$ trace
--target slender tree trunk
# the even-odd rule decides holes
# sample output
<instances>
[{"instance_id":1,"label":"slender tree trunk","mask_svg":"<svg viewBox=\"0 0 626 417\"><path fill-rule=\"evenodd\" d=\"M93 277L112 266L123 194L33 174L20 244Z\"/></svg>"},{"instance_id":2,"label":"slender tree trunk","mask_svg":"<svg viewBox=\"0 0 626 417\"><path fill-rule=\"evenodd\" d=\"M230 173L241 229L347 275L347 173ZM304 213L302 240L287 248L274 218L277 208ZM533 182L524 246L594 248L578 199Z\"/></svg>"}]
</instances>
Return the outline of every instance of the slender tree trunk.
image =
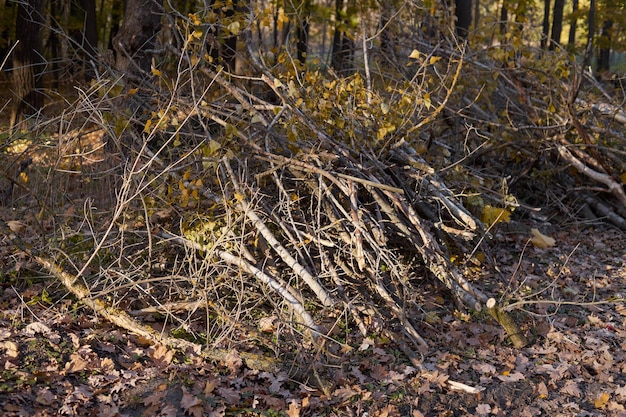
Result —
<instances>
[{"instance_id":1,"label":"slender tree trunk","mask_svg":"<svg viewBox=\"0 0 626 417\"><path fill-rule=\"evenodd\" d=\"M550 25L550 18L551 0L544 0L544 12L542 25L542 29L541 48L545 49L547 45L549 37Z\"/></svg>"},{"instance_id":2,"label":"slender tree trunk","mask_svg":"<svg viewBox=\"0 0 626 417\"><path fill-rule=\"evenodd\" d=\"M508 17L508 2L507 0L503 0L500 12L500 24L499 31L500 29L500 34L503 35L507 33Z\"/></svg>"},{"instance_id":3,"label":"slender tree trunk","mask_svg":"<svg viewBox=\"0 0 626 417\"><path fill-rule=\"evenodd\" d=\"M395 8L392 1L386 1L382 3L380 21L379 29L381 42L380 47L382 54L389 60L394 63L396 63L397 59L395 51L396 42L397 42L391 29L388 27L390 20L395 12Z\"/></svg>"},{"instance_id":4,"label":"slender tree trunk","mask_svg":"<svg viewBox=\"0 0 626 417\"><path fill-rule=\"evenodd\" d=\"M223 46L221 53L221 57L223 61L225 68L229 71L233 72L236 68L236 59L237 47L238 35L234 34L225 38ZM233 17L238 9L239 5L239 0L233 0L232 4L232 8L227 9L224 15L227 19Z\"/></svg>"},{"instance_id":5,"label":"slender tree trunk","mask_svg":"<svg viewBox=\"0 0 626 417\"><path fill-rule=\"evenodd\" d=\"M573 51L575 50L576 32L577 28L577 19L578 21L577 15L579 4L579 0L572 0L572 16L570 20L570 26L568 40L568 44L569 48Z\"/></svg>"},{"instance_id":6,"label":"slender tree trunk","mask_svg":"<svg viewBox=\"0 0 626 417\"><path fill-rule=\"evenodd\" d=\"M480 0L474 0L473 3L474 10L473 13L473 20L474 28L478 28L479 27L480 19Z\"/></svg>"},{"instance_id":7,"label":"slender tree trunk","mask_svg":"<svg viewBox=\"0 0 626 417\"><path fill-rule=\"evenodd\" d=\"M584 68L588 68L591 63L591 58L593 55L593 41L595 34L595 18L596 0L590 0L589 12L587 20L588 26L587 44L586 45L585 52L582 64Z\"/></svg>"},{"instance_id":8,"label":"slender tree trunk","mask_svg":"<svg viewBox=\"0 0 626 417\"><path fill-rule=\"evenodd\" d=\"M556 46L561 44L560 40L562 31L563 19L564 8L565 0L555 0L553 15L553 20L551 32L551 41L549 47L550 50L555 50Z\"/></svg>"},{"instance_id":9,"label":"slender tree trunk","mask_svg":"<svg viewBox=\"0 0 626 417\"><path fill-rule=\"evenodd\" d=\"M11 116L11 129L26 116L34 114L43 108L44 98L42 91L42 85L41 30L43 26L43 0L27 0L19 3L16 21L16 38L18 43L13 52L13 86L15 97L15 104Z\"/></svg>"},{"instance_id":10,"label":"slender tree trunk","mask_svg":"<svg viewBox=\"0 0 626 417\"><path fill-rule=\"evenodd\" d=\"M597 71L600 76L610 71L610 58L612 33L613 22L610 18L604 21L601 34L598 45L599 49Z\"/></svg>"},{"instance_id":11,"label":"slender tree trunk","mask_svg":"<svg viewBox=\"0 0 626 417\"><path fill-rule=\"evenodd\" d=\"M298 60L303 67L305 66L308 47L308 42L310 23L311 4L310 0L302 0L302 9L299 14L296 30L296 42L297 56Z\"/></svg>"},{"instance_id":12,"label":"slender tree trunk","mask_svg":"<svg viewBox=\"0 0 626 417\"><path fill-rule=\"evenodd\" d=\"M93 62L97 59L97 50L98 38L95 0L81 0L77 3L71 1L71 14L73 19L77 22L81 22L81 27L71 31L71 36L77 49L77 54L82 58L81 66L85 81L89 81L93 79L95 75L93 66Z\"/></svg>"},{"instance_id":13,"label":"slender tree trunk","mask_svg":"<svg viewBox=\"0 0 626 417\"><path fill-rule=\"evenodd\" d=\"M456 30L457 36L461 39L467 39L469 32L469 28L471 24L472 20L472 0L455 0Z\"/></svg>"},{"instance_id":14,"label":"slender tree trunk","mask_svg":"<svg viewBox=\"0 0 626 417\"><path fill-rule=\"evenodd\" d=\"M156 42L156 34L160 31L162 8L158 0L127 0L123 23L118 34L113 38L113 46L116 54L115 59L115 66L118 71L137 77L143 77L150 73L151 67L152 51Z\"/></svg>"},{"instance_id":15,"label":"slender tree trunk","mask_svg":"<svg viewBox=\"0 0 626 417\"><path fill-rule=\"evenodd\" d=\"M81 6L83 9L85 14L84 23L84 42L83 47L84 51L85 79L86 81L90 81L95 77L94 64L98 58L98 32L95 0L81 0Z\"/></svg>"},{"instance_id":16,"label":"slender tree trunk","mask_svg":"<svg viewBox=\"0 0 626 417\"><path fill-rule=\"evenodd\" d=\"M344 0L335 0L335 4L336 8L335 13L335 28L333 37L331 57L331 65L336 71L341 72L348 70L352 67L352 63L354 48L354 43L347 37L345 32L348 26L348 21L344 11Z\"/></svg>"}]
</instances>

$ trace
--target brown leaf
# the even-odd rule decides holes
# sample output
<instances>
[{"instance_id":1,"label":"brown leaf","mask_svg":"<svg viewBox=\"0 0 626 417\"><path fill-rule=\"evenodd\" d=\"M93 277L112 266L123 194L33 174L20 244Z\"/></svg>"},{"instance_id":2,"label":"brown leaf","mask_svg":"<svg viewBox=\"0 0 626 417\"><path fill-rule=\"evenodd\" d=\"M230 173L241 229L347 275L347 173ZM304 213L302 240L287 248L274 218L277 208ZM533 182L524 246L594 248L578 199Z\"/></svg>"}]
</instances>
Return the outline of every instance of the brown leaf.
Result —
<instances>
[{"instance_id":1,"label":"brown leaf","mask_svg":"<svg viewBox=\"0 0 626 417\"><path fill-rule=\"evenodd\" d=\"M333 392L333 397L337 398L340 401L346 401L352 397L359 394L361 392L359 388L357 386L351 387L346 385L338 389Z\"/></svg>"},{"instance_id":2,"label":"brown leaf","mask_svg":"<svg viewBox=\"0 0 626 417\"><path fill-rule=\"evenodd\" d=\"M35 400L38 404L42 405L47 406L51 405L57 399L56 395L54 395L47 387L42 389L38 392L38 393Z\"/></svg>"},{"instance_id":3,"label":"brown leaf","mask_svg":"<svg viewBox=\"0 0 626 417\"><path fill-rule=\"evenodd\" d=\"M182 388L183 396L180 404L185 413L194 417L201 417L203 414L203 410L202 401L195 396L191 394L187 391L185 387Z\"/></svg>"},{"instance_id":4,"label":"brown leaf","mask_svg":"<svg viewBox=\"0 0 626 417\"><path fill-rule=\"evenodd\" d=\"M7 356L12 359L17 358L19 354L18 350L18 346L15 342L7 340L8 341L0 342L0 349L5 349L6 353L6 357Z\"/></svg>"},{"instance_id":5,"label":"brown leaf","mask_svg":"<svg viewBox=\"0 0 626 417\"><path fill-rule=\"evenodd\" d=\"M237 351L233 349L229 352L224 359L224 364L227 366L231 373L236 374L239 370L243 364L242 358Z\"/></svg>"},{"instance_id":6,"label":"brown leaf","mask_svg":"<svg viewBox=\"0 0 626 417\"><path fill-rule=\"evenodd\" d=\"M576 382L572 380L568 380L565 384L560 390L562 393L574 396L578 398L582 397L582 393Z\"/></svg>"},{"instance_id":7,"label":"brown leaf","mask_svg":"<svg viewBox=\"0 0 626 417\"><path fill-rule=\"evenodd\" d=\"M476 408L476 412L479 416L483 416L487 415L491 413L491 406L488 404L478 404Z\"/></svg>"},{"instance_id":8,"label":"brown leaf","mask_svg":"<svg viewBox=\"0 0 626 417\"><path fill-rule=\"evenodd\" d=\"M226 408L225 406L221 406L211 411L211 412L208 417L224 417Z\"/></svg>"},{"instance_id":9,"label":"brown leaf","mask_svg":"<svg viewBox=\"0 0 626 417\"><path fill-rule=\"evenodd\" d=\"M88 368L89 363L83 359L79 353L75 352L70 355L70 362L66 363L65 370L67 373L75 373L80 372Z\"/></svg>"},{"instance_id":10,"label":"brown leaf","mask_svg":"<svg viewBox=\"0 0 626 417\"><path fill-rule=\"evenodd\" d=\"M286 410L286 414L290 417L300 417L300 411L301 409L298 404L296 400L294 400L289 403L288 409Z\"/></svg>"},{"instance_id":11,"label":"brown leaf","mask_svg":"<svg viewBox=\"0 0 626 417\"><path fill-rule=\"evenodd\" d=\"M165 345L160 344L155 347L148 350L148 356L152 358L155 363L157 367L162 368L168 366L172 361L174 355L174 351L168 349Z\"/></svg>"}]
</instances>

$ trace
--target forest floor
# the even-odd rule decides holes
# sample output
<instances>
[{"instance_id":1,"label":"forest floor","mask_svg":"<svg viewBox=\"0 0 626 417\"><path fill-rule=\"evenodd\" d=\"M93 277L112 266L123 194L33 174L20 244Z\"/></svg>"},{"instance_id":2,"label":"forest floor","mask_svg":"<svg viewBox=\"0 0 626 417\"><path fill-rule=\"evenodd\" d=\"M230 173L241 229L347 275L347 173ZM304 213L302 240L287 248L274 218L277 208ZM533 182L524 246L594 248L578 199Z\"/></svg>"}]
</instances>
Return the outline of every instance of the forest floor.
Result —
<instances>
[{"instance_id":1,"label":"forest floor","mask_svg":"<svg viewBox=\"0 0 626 417\"><path fill-rule=\"evenodd\" d=\"M263 372L245 367L239 355L245 344L225 346L232 351L223 362L209 362L194 353L172 351L112 326L65 294L64 289L51 279L9 280L10 275L33 266L6 238L0 242L0 263L4 278L0 295L0 407L3 416L41 416L64 415L89 416L349 416L626 416L626 305L626 238L622 232L600 225L573 224L541 228L557 241L554 247L542 250L528 244L531 224L515 223L503 225L494 235L499 276L477 276L496 292L511 291L514 299L534 302L512 311L529 340L528 346L517 350L509 344L501 328L485 314L467 315L452 309L449 295L432 282L427 317L417 327L430 346L420 367L412 366L395 345L381 337L366 338L361 345L321 354L334 356L334 366L318 366L318 372L329 377L334 383L326 395L312 384L294 380L285 372ZM536 300L563 301L560 305Z\"/></svg>"}]
</instances>

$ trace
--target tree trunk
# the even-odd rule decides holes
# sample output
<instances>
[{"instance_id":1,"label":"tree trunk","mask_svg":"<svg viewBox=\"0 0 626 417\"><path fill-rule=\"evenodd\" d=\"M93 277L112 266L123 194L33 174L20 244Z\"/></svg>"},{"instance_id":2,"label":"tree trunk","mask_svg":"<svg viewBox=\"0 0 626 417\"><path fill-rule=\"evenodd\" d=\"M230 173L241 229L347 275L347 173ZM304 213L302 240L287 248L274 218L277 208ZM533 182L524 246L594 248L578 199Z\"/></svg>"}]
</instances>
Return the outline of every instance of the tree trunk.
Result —
<instances>
[{"instance_id":1,"label":"tree trunk","mask_svg":"<svg viewBox=\"0 0 626 417\"><path fill-rule=\"evenodd\" d=\"M157 0L127 0L123 23L118 34L113 38L113 45L116 55L115 68L119 71L129 75L142 78L151 72L152 51L156 42L156 34L160 31L162 7Z\"/></svg>"},{"instance_id":2,"label":"tree trunk","mask_svg":"<svg viewBox=\"0 0 626 417\"><path fill-rule=\"evenodd\" d=\"M542 26L541 49L545 49L547 45L549 37L550 25L550 14L551 0L544 0L544 12Z\"/></svg>"},{"instance_id":3,"label":"tree trunk","mask_svg":"<svg viewBox=\"0 0 626 417\"><path fill-rule=\"evenodd\" d=\"M95 77L94 64L98 58L98 33L96 13L96 7L95 0L81 0L81 6L84 12L84 31L83 48L85 72L85 81L90 81Z\"/></svg>"},{"instance_id":4,"label":"tree trunk","mask_svg":"<svg viewBox=\"0 0 626 417\"><path fill-rule=\"evenodd\" d=\"M588 29L587 42L584 55L583 62L583 68L587 68L591 63L591 58L593 55L593 41L595 34L595 18L596 0L590 0L589 12L587 20L588 22Z\"/></svg>"},{"instance_id":5,"label":"tree trunk","mask_svg":"<svg viewBox=\"0 0 626 417\"><path fill-rule=\"evenodd\" d=\"M579 4L578 0L572 0L572 15L570 19L570 26L568 40L568 45L571 51L574 51L576 46L575 43L576 39L577 21L578 20L577 15Z\"/></svg>"},{"instance_id":6,"label":"tree trunk","mask_svg":"<svg viewBox=\"0 0 626 417\"><path fill-rule=\"evenodd\" d=\"M610 19L604 21L600 38L598 44L599 50L597 71L600 76L610 71L610 64L611 38L611 34L613 23L614 22Z\"/></svg>"},{"instance_id":7,"label":"tree trunk","mask_svg":"<svg viewBox=\"0 0 626 417\"><path fill-rule=\"evenodd\" d=\"M236 58L238 35L234 34L225 38L223 46L221 53L221 57L223 61L225 67L228 71L233 72L236 70ZM235 14L238 7L239 0L233 0L232 4L232 8L227 9L224 16L228 19L232 18Z\"/></svg>"},{"instance_id":8,"label":"tree trunk","mask_svg":"<svg viewBox=\"0 0 626 417\"><path fill-rule=\"evenodd\" d=\"M467 39L469 32L469 28L471 24L472 18L472 0L455 0L456 29L457 36L461 39Z\"/></svg>"},{"instance_id":9,"label":"tree trunk","mask_svg":"<svg viewBox=\"0 0 626 417\"><path fill-rule=\"evenodd\" d=\"M551 41L549 46L549 50L555 50L556 46L561 44L560 40L562 31L563 17L565 0L555 0L553 15L553 20L551 32Z\"/></svg>"},{"instance_id":10,"label":"tree trunk","mask_svg":"<svg viewBox=\"0 0 626 417\"><path fill-rule=\"evenodd\" d=\"M42 91L42 85L41 30L43 26L43 0L27 0L19 3L16 21L16 38L18 43L13 52L13 85L15 97L15 104L11 116L11 129L26 116L34 114L43 108L44 98Z\"/></svg>"},{"instance_id":11,"label":"tree trunk","mask_svg":"<svg viewBox=\"0 0 626 417\"><path fill-rule=\"evenodd\" d=\"M352 67L352 60L354 48L353 42L347 37L345 31L347 30L348 22L344 10L344 0L336 0L335 3L336 8L335 13L335 27L332 44L331 61L331 65L335 71L340 72L348 70Z\"/></svg>"},{"instance_id":12,"label":"tree trunk","mask_svg":"<svg viewBox=\"0 0 626 417\"><path fill-rule=\"evenodd\" d=\"M480 19L480 0L474 0L473 3L474 10L473 15L473 20L474 28L478 28L479 27Z\"/></svg>"},{"instance_id":13,"label":"tree trunk","mask_svg":"<svg viewBox=\"0 0 626 417\"><path fill-rule=\"evenodd\" d=\"M81 0L78 2L71 2L71 15L73 22L80 23L80 27L69 31L77 50L77 54L82 61L79 65L85 81L89 82L93 79L95 75L93 63L97 58L97 54L98 38L95 0Z\"/></svg>"},{"instance_id":14,"label":"tree trunk","mask_svg":"<svg viewBox=\"0 0 626 417\"><path fill-rule=\"evenodd\" d=\"M308 46L308 42L310 23L311 4L310 0L304 0L302 3L302 9L299 14L296 31L296 37L297 59L303 67L305 66Z\"/></svg>"},{"instance_id":15,"label":"tree trunk","mask_svg":"<svg viewBox=\"0 0 626 417\"><path fill-rule=\"evenodd\" d=\"M503 35L507 33L508 13L508 2L507 0L503 0L500 13L500 25L499 30L501 35Z\"/></svg>"}]
</instances>

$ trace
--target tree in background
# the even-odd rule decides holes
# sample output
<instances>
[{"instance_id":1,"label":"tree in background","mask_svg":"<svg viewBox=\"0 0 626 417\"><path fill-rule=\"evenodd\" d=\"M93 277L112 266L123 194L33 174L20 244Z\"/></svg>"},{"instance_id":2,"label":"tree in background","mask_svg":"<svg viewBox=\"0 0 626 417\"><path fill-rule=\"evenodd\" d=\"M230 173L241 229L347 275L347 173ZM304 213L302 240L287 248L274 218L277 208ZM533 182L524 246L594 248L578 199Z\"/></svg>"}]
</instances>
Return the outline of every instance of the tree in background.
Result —
<instances>
[{"instance_id":1,"label":"tree in background","mask_svg":"<svg viewBox=\"0 0 626 417\"><path fill-rule=\"evenodd\" d=\"M542 26L541 49L545 49L547 45L549 37L550 25L550 16L551 0L544 0L544 10Z\"/></svg>"},{"instance_id":2,"label":"tree in background","mask_svg":"<svg viewBox=\"0 0 626 417\"><path fill-rule=\"evenodd\" d=\"M351 11L350 3L345 11L344 7L344 0L335 0L335 25L332 43L331 61L331 65L333 69L338 72L348 71L353 65L354 43L347 34L347 30L349 26L349 15Z\"/></svg>"},{"instance_id":3,"label":"tree in background","mask_svg":"<svg viewBox=\"0 0 626 417\"><path fill-rule=\"evenodd\" d=\"M472 20L472 0L455 0L456 29L457 36L462 39L466 39L469 33L469 28L471 24Z\"/></svg>"},{"instance_id":4,"label":"tree in background","mask_svg":"<svg viewBox=\"0 0 626 417\"><path fill-rule=\"evenodd\" d=\"M118 33L113 40L113 45L115 53L115 68L125 74L141 78L150 73L151 67L152 51L156 43L156 36L161 27L161 18L163 11L161 4L155 0L127 0L123 23Z\"/></svg>"},{"instance_id":5,"label":"tree in background","mask_svg":"<svg viewBox=\"0 0 626 417\"><path fill-rule=\"evenodd\" d=\"M550 50L554 50L557 45L560 45L560 40L562 29L564 8L565 0L555 0L554 8L553 13L553 19L551 33L549 48Z\"/></svg>"},{"instance_id":6,"label":"tree in background","mask_svg":"<svg viewBox=\"0 0 626 417\"><path fill-rule=\"evenodd\" d=\"M27 0L19 3L16 21L16 38L18 43L13 51L13 86L15 98L14 107L12 112L10 125L11 129L26 116L34 114L41 110L44 104L44 97L42 91L42 79L43 61L41 51L41 32L43 25L43 16L44 0Z\"/></svg>"},{"instance_id":7,"label":"tree in background","mask_svg":"<svg viewBox=\"0 0 626 417\"><path fill-rule=\"evenodd\" d=\"M78 54L81 58L82 70L85 81L89 81L93 79L95 75L94 70L94 62L97 58L98 52L98 30L95 0L80 0L79 3L72 2L71 9L72 21L76 23L76 27L71 34L73 39L78 50Z\"/></svg>"},{"instance_id":8,"label":"tree in background","mask_svg":"<svg viewBox=\"0 0 626 417\"><path fill-rule=\"evenodd\" d=\"M297 14L296 31L296 39L297 59L304 67L306 60L310 25L311 11L311 0L303 0L300 4L300 9Z\"/></svg>"}]
</instances>

